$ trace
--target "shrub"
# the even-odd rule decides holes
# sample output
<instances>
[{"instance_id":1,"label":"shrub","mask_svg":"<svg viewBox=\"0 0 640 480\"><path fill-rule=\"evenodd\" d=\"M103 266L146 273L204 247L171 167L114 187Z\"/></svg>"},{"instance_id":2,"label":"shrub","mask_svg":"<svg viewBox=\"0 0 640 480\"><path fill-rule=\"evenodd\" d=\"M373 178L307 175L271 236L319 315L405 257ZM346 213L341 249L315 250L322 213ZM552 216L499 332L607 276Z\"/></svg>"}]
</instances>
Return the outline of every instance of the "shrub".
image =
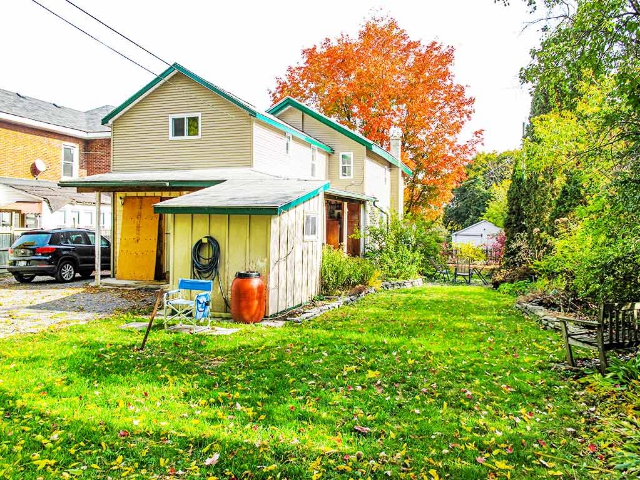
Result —
<instances>
[{"instance_id":1,"label":"shrub","mask_svg":"<svg viewBox=\"0 0 640 480\"><path fill-rule=\"evenodd\" d=\"M457 257L462 260L469 260L473 262L486 260L486 256L481 247L466 243L461 243L457 244L454 244L454 248L457 253Z\"/></svg>"},{"instance_id":2,"label":"shrub","mask_svg":"<svg viewBox=\"0 0 640 480\"><path fill-rule=\"evenodd\" d=\"M418 217L413 217L408 215L401 219L397 215L393 215L388 223L383 221L368 227L367 232L367 246L365 255L381 273L384 279L411 279L416 278L423 274L428 274L432 269L429 259L439 255L444 236L444 229L434 222Z\"/></svg>"},{"instance_id":3,"label":"shrub","mask_svg":"<svg viewBox=\"0 0 640 480\"><path fill-rule=\"evenodd\" d=\"M323 250L321 269L322 285L322 294L332 295L352 288L359 285L369 285L370 281L375 281L377 273L373 264L366 259L347 256L342 250L338 250L328 245L324 245Z\"/></svg>"},{"instance_id":4,"label":"shrub","mask_svg":"<svg viewBox=\"0 0 640 480\"><path fill-rule=\"evenodd\" d=\"M526 280L522 280L514 283L504 283L499 286L497 290L499 292L507 295L516 296L524 295L530 292L534 287L534 283Z\"/></svg>"}]
</instances>

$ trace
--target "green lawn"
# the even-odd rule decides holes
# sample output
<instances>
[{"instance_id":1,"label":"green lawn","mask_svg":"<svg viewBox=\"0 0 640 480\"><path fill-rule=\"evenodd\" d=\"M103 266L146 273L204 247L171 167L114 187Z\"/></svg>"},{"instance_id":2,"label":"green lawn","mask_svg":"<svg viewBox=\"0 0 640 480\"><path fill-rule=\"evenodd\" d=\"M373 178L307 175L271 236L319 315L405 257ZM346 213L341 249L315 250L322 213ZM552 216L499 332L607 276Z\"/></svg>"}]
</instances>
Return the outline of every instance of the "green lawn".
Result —
<instances>
[{"instance_id":1,"label":"green lawn","mask_svg":"<svg viewBox=\"0 0 640 480\"><path fill-rule=\"evenodd\" d=\"M551 365L563 357L559 335L542 329L512 310L513 299L484 288L444 286L380 293L307 323L277 329L246 325L232 337L192 336L153 331L144 354L134 351L143 333L118 329L121 318L0 341L0 477L13 478L207 478L440 478L463 479L498 478L602 478L611 475L596 451L575 396L579 385L563 378Z\"/></svg>"}]
</instances>

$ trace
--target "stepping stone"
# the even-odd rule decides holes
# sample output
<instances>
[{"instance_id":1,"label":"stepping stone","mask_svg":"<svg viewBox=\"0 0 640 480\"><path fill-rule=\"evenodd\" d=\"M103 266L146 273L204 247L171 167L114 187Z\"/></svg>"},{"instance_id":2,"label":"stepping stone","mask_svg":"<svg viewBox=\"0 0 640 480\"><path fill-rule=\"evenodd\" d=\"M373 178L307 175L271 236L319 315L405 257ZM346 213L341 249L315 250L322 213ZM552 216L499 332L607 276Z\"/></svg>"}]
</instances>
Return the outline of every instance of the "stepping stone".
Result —
<instances>
[{"instance_id":1,"label":"stepping stone","mask_svg":"<svg viewBox=\"0 0 640 480\"><path fill-rule=\"evenodd\" d=\"M129 329L142 330L147 328L148 324L148 322L131 322L120 326L119 328L124 329Z\"/></svg>"}]
</instances>

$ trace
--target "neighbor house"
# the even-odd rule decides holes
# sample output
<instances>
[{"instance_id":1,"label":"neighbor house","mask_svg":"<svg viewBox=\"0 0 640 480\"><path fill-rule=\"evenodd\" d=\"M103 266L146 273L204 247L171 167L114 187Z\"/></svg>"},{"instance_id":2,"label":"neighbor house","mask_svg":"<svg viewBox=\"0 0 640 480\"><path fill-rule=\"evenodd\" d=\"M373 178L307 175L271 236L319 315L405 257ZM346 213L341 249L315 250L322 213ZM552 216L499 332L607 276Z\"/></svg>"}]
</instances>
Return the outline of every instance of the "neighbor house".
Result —
<instances>
[{"instance_id":1,"label":"neighbor house","mask_svg":"<svg viewBox=\"0 0 640 480\"><path fill-rule=\"evenodd\" d=\"M0 265L5 264L6 250L14 237L22 231L33 228L78 227L94 228L95 222L95 196L78 193L72 188L59 187L58 181L106 172L110 171L110 128L101 124L101 118L114 108L108 105L87 111L80 111L13 92L0 89L0 251ZM111 215L109 205L105 203L100 220L105 231L110 228Z\"/></svg>"},{"instance_id":2,"label":"neighbor house","mask_svg":"<svg viewBox=\"0 0 640 480\"><path fill-rule=\"evenodd\" d=\"M112 131L111 172L60 182L81 192L102 192L113 197L113 275L120 280L168 280L175 287L179 278L193 277L192 249L198 240L210 235L218 241L221 253L219 271L223 290L228 294L235 272L245 270L260 270L267 286L267 316L306 302L319 292L322 245L328 243L357 256L363 251L365 239L349 237L379 215L383 217L402 210L403 175L412 173L397 158L370 141L292 99L285 99L266 113L182 67L176 63L102 119ZM213 296L213 311L224 312L226 307L220 294Z\"/></svg>"},{"instance_id":3,"label":"neighbor house","mask_svg":"<svg viewBox=\"0 0 640 480\"><path fill-rule=\"evenodd\" d=\"M472 225L452 233L452 244L470 244L476 246L488 248L492 246L496 238L502 230L501 228L486 220L482 220Z\"/></svg>"}]
</instances>

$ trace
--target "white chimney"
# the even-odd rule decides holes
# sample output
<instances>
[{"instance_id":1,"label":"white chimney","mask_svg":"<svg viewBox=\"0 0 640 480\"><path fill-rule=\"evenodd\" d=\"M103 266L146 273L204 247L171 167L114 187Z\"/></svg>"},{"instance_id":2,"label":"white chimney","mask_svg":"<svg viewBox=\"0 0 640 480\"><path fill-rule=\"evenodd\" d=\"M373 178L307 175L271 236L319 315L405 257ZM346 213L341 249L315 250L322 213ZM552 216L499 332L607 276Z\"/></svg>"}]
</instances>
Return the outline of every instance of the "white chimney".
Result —
<instances>
[{"instance_id":1,"label":"white chimney","mask_svg":"<svg viewBox=\"0 0 640 480\"><path fill-rule=\"evenodd\" d=\"M401 160L401 149L402 131L398 126L393 126L390 130L390 153L397 159Z\"/></svg>"}]
</instances>

